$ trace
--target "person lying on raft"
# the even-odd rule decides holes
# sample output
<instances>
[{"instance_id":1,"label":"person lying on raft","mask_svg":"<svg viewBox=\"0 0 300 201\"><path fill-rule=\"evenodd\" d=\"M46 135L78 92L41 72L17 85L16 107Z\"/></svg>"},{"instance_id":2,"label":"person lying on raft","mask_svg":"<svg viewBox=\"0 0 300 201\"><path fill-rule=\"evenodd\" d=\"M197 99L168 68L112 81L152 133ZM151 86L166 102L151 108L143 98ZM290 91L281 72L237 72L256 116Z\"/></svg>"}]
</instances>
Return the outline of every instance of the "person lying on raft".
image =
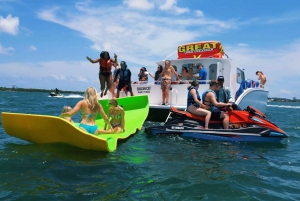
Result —
<instances>
[{"instance_id":1,"label":"person lying on raft","mask_svg":"<svg viewBox=\"0 0 300 201\"><path fill-rule=\"evenodd\" d=\"M200 95L198 91L199 86L199 82L197 81L192 81L191 86L188 87L187 106L187 111L193 114L201 116L205 116L205 129L208 129L209 122L211 117L211 112L207 110L206 109L206 105L202 104L201 101Z\"/></svg>"},{"instance_id":2,"label":"person lying on raft","mask_svg":"<svg viewBox=\"0 0 300 201\"><path fill-rule=\"evenodd\" d=\"M108 133L113 133L113 129L107 130L103 130L99 129L95 122L97 114L100 113L100 114L106 123L107 124L111 127L111 125L108 118L104 112L103 108L102 107L99 103L97 97L97 92L95 88L92 87L88 87L86 91L84 100L79 101L76 105L71 111L64 113L61 114L60 117L64 118L73 116L80 111L82 116L81 123L80 121L79 128L80 128L88 133L96 135Z\"/></svg>"},{"instance_id":3,"label":"person lying on raft","mask_svg":"<svg viewBox=\"0 0 300 201\"><path fill-rule=\"evenodd\" d=\"M125 132L125 131L124 114L125 116L124 110L120 105L119 107L117 100L115 99L111 99L109 102L110 107L108 111L108 117L111 118L110 123L115 134L116 133ZM107 125L106 123L104 129L106 130Z\"/></svg>"}]
</instances>

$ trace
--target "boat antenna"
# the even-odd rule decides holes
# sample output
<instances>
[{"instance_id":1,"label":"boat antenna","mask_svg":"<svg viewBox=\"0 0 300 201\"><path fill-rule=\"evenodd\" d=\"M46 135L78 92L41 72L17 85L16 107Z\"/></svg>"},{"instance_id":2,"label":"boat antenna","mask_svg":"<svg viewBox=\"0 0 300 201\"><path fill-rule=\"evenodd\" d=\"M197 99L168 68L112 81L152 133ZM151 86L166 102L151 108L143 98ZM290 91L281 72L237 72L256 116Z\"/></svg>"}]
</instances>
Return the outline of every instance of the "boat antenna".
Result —
<instances>
[{"instance_id":1,"label":"boat antenna","mask_svg":"<svg viewBox=\"0 0 300 201\"><path fill-rule=\"evenodd\" d=\"M230 59L232 62L231 58L229 58L229 56L225 53L224 53L228 59Z\"/></svg>"},{"instance_id":2,"label":"boat antenna","mask_svg":"<svg viewBox=\"0 0 300 201\"><path fill-rule=\"evenodd\" d=\"M174 52L167 56L164 60L165 60L169 57L173 55L173 54L177 52L177 50L174 51Z\"/></svg>"}]
</instances>

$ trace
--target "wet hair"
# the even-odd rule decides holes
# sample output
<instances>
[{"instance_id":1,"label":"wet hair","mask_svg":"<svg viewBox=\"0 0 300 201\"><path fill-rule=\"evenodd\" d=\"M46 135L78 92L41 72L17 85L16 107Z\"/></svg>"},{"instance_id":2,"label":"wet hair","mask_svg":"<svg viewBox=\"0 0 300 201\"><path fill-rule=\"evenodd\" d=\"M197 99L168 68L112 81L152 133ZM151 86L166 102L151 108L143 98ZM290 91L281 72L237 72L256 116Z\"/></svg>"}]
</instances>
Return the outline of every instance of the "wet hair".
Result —
<instances>
[{"instance_id":1,"label":"wet hair","mask_svg":"<svg viewBox=\"0 0 300 201\"><path fill-rule=\"evenodd\" d=\"M126 69L127 67L127 65L125 61L121 61L120 65L122 68L123 63L125 66Z\"/></svg>"},{"instance_id":2,"label":"wet hair","mask_svg":"<svg viewBox=\"0 0 300 201\"><path fill-rule=\"evenodd\" d=\"M258 71L257 70L256 75L259 73L263 74L263 72L262 71Z\"/></svg>"},{"instance_id":3,"label":"wet hair","mask_svg":"<svg viewBox=\"0 0 300 201\"><path fill-rule=\"evenodd\" d=\"M116 106L118 106L118 102L116 98L115 100L114 98L110 100L109 103L112 103Z\"/></svg>"},{"instance_id":4,"label":"wet hair","mask_svg":"<svg viewBox=\"0 0 300 201\"><path fill-rule=\"evenodd\" d=\"M197 80L193 80L195 81L192 81L190 87L189 85L188 90L192 87L196 87L199 86L199 82Z\"/></svg>"},{"instance_id":5,"label":"wet hair","mask_svg":"<svg viewBox=\"0 0 300 201\"><path fill-rule=\"evenodd\" d=\"M142 70L147 71L146 67L142 67L141 70L144 69Z\"/></svg>"},{"instance_id":6,"label":"wet hair","mask_svg":"<svg viewBox=\"0 0 300 201\"><path fill-rule=\"evenodd\" d=\"M183 67L182 70L184 70L187 74L188 72L188 71L187 67Z\"/></svg>"},{"instance_id":7,"label":"wet hair","mask_svg":"<svg viewBox=\"0 0 300 201\"><path fill-rule=\"evenodd\" d=\"M108 57L107 60L111 59L110 58L110 56L108 52L106 51L102 51L100 54L100 58L105 59L104 56L106 52Z\"/></svg>"},{"instance_id":8,"label":"wet hair","mask_svg":"<svg viewBox=\"0 0 300 201\"><path fill-rule=\"evenodd\" d=\"M218 81L214 80L211 80L209 83L210 87L215 86L213 85L218 85Z\"/></svg>"},{"instance_id":9,"label":"wet hair","mask_svg":"<svg viewBox=\"0 0 300 201\"><path fill-rule=\"evenodd\" d=\"M64 106L61 113L64 113L68 112L72 110L72 107L70 106Z\"/></svg>"},{"instance_id":10,"label":"wet hair","mask_svg":"<svg viewBox=\"0 0 300 201\"><path fill-rule=\"evenodd\" d=\"M97 90L94 88L92 87L90 87L86 89L85 93L85 97L84 99L87 103L90 109L95 112L98 110L99 106L97 95Z\"/></svg>"}]
</instances>

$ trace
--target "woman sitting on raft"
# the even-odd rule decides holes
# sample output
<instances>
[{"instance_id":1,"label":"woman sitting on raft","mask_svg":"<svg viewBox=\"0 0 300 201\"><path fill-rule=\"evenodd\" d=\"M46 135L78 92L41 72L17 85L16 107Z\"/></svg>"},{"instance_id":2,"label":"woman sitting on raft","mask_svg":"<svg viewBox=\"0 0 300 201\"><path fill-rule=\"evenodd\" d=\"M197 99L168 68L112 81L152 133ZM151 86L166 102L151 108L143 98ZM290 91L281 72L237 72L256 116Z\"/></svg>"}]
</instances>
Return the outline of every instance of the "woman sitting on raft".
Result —
<instances>
[{"instance_id":1,"label":"woman sitting on raft","mask_svg":"<svg viewBox=\"0 0 300 201\"><path fill-rule=\"evenodd\" d=\"M96 117L99 112L100 114L106 123L110 126L112 126L111 125L108 118L104 112L103 108L102 107L99 103L97 97L97 92L95 88L91 87L89 87L86 91L84 100L79 101L76 105L71 111L67 112L61 114L60 117L64 118L73 116L80 111L81 111L82 118L80 123L78 127L85 131L86 131L91 134L95 134L95 135L107 133L113 133L113 131L111 130L103 130L99 129L95 122Z\"/></svg>"},{"instance_id":2,"label":"woman sitting on raft","mask_svg":"<svg viewBox=\"0 0 300 201\"><path fill-rule=\"evenodd\" d=\"M124 114L125 116L124 110L120 105L119 107L117 100L115 99L111 99L109 102L110 107L108 111L108 117L111 118L110 123L115 134L116 133L125 132L125 131ZM106 123L104 129L106 129L107 125Z\"/></svg>"},{"instance_id":3,"label":"woman sitting on raft","mask_svg":"<svg viewBox=\"0 0 300 201\"><path fill-rule=\"evenodd\" d=\"M187 106L187 111L193 114L201 116L205 116L205 129L208 129L209 122L211 117L211 112L205 109L206 107L206 105L202 104L201 101L200 95L198 91L199 86L199 82L197 81L192 81L191 84L192 85L188 87Z\"/></svg>"}]
</instances>

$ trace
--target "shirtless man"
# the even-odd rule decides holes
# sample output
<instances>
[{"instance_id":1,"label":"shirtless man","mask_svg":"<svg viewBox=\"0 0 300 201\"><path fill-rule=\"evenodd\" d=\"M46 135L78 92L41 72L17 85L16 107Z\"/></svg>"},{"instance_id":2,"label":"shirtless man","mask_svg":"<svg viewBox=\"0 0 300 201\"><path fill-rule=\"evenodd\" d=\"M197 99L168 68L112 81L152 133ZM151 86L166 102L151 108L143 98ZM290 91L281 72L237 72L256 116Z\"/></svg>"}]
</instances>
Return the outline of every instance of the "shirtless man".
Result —
<instances>
[{"instance_id":1,"label":"shirtless man","mask_svg":"<svg viewBox=\"0 0 300 201\"><path fill-rule=\"evenodd\" d=\"M264 88L264 86L267 80L264 74L262 73L264 72L258 71L257 70L256 75L258 75L258 80L262 80L260 82L260 88Z\"/></svg>"},{"instance_id":2,"label":"shirtless man","mask_svg":"<svg viewBox=\"0 0 300 201\"><path fill-rule=\"evenodd\" d=\"M162 71L160 75L159 74L159 78L162 77L161 85L162 93L162 105L168 105L169 99L169 90L171 85L172 73L175 74L176 77L179 82L180 80L180 79L174 68L170 65L170 61L168 60L165 61L165 66Z\"/></svg>"}]
</instances>

